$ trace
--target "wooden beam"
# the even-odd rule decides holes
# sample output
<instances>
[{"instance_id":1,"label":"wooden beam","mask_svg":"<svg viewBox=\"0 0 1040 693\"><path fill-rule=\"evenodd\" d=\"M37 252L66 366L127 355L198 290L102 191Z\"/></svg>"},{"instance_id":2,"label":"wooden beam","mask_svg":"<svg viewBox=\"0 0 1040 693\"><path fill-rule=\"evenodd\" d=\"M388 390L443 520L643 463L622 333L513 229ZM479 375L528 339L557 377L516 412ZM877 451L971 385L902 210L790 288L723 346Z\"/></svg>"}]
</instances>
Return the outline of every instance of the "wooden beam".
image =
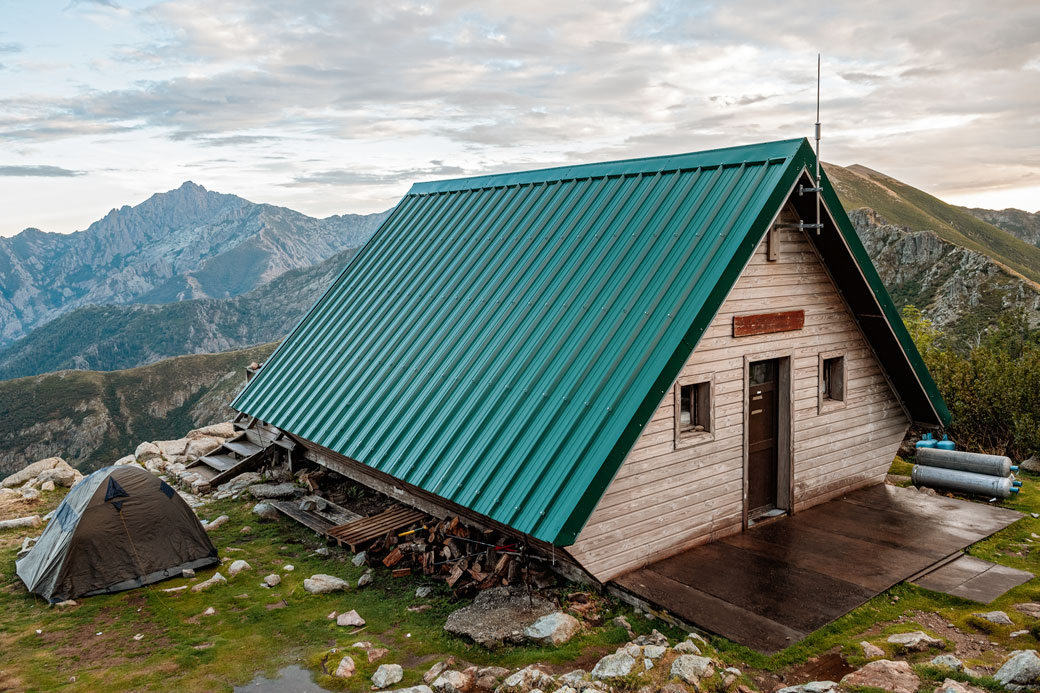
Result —
<instances>
[{"instance_id":1,"label":"wooden beam","mask_svg":"<svg viewBox=\"0 0 1040 693\"><path fill-rule=\"evenodd\" d=\"M733 316L733 337L749 336L799 330L804 327L805 319L805 314L804 310L789 311L738 316Z\"/></svg>"}]
</instances>

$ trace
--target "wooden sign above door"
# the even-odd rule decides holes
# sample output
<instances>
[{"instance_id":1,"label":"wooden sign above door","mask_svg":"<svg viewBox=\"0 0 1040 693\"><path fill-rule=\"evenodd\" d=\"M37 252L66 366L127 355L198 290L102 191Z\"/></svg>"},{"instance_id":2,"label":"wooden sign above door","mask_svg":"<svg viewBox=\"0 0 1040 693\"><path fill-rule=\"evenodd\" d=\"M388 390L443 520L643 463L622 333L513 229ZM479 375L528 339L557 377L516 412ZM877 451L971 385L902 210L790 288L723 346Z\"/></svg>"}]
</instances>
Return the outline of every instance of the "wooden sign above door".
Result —
<instances>
[{"instance_id":1,"label":"wooden sign above door","mask_svg":"<svg viewBox=\"0 0 1040 693\"><path fill-rule=\"evenodd\" d=\"M791 311L757 314L733 317L733 337L739 337L800 330L804 325L804 310Z\"/></svg>"}]
</instances>

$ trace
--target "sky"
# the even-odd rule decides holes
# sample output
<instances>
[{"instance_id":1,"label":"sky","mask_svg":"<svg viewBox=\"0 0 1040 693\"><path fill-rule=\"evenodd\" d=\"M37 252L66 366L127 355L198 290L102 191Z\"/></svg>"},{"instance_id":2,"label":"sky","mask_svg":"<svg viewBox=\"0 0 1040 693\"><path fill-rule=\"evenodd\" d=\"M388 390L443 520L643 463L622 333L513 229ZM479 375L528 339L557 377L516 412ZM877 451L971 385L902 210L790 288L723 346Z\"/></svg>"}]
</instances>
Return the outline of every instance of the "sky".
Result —
<instances>
[{"instance_id":1,"label":"sky","mask_svg":"<svg viewBox=\"0 0 1040 693\"><path fill-rule=\"evenodd\" d=\"M822 159L843 165L863 164L957 204L1040 211L1040 2L951 3L947 0L827 2L748 0L719 2L527 0L523 2L278 0L0 0L0 236L10 236L29 226L59 233L83 229L115 207L135 203L187 181L320 217L390 208L416 181L689 151L812 135L816 104L816 55L822 57Z\"/></svg>"}]
</instances>

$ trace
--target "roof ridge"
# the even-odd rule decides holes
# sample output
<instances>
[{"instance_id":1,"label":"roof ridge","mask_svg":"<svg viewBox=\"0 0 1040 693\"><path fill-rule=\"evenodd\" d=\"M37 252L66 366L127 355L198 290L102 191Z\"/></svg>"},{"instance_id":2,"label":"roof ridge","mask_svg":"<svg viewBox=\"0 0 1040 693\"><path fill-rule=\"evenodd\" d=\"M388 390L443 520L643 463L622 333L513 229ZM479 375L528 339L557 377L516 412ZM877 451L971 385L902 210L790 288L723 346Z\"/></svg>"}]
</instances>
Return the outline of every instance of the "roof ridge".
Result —
<instances>
[{"instance_id":1,"label":"roof ridge","mask_svg":"<svg viewBox=\"0 0 1040 693\"><path fill-rule=\"evenodd\" d=\"M807 140L803 137L681 153L561 166L414 183L407 195L423 195L498 187L620 175L658 172L674 169L687 169L764 162L792 158ZM739 152L746 155L742 158L723 156Z\"/></svg>"}]
</instances>

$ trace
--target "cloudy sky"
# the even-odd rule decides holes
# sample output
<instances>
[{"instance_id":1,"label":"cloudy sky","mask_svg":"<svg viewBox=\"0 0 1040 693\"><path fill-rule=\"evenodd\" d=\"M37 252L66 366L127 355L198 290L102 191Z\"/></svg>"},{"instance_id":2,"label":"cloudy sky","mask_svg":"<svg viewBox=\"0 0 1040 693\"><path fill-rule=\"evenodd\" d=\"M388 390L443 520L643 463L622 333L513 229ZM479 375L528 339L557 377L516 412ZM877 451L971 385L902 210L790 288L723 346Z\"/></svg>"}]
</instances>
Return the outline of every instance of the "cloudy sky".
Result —
<instances>
[{"instance_id":1,"label":"cloudy sky","mask_svg":"<svg viewBox=\"0 0 1040 693\"><path fill-rule=\"evenodd\" d=\"M59 233L82 229L113 207L135 203L190 179L209 188L294 208L315 216L386 209L415 181L560 164L680 152L772 139L811 136L815 112L816 52L823 52L823 159L841 164L862 163L959 204L1040 210L1040 2L875 1L871 2L671 1L522 2L277 0L0 0L0 236L32 226Z\"/></svg>"}]
</instances>

